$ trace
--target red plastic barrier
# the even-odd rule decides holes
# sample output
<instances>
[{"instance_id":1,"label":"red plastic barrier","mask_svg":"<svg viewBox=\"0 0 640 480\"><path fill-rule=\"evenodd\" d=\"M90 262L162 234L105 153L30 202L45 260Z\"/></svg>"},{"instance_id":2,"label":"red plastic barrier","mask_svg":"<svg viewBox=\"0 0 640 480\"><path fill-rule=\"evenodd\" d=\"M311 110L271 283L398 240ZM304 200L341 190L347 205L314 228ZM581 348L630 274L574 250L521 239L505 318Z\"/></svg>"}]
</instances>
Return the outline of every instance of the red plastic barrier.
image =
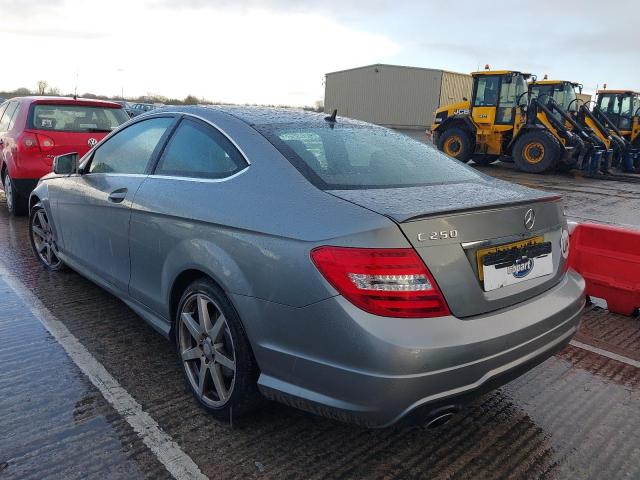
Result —
<instances>
[{"instance_id":1,"label":"red plastic barrier","mask_svg":"<svg viewBox=\"0 0 640 480\"><path fill-rule=\"evenodd\" d=\"M570 237L570 246L569 265L583 276L586 281L586 293L591 296L606 299L609 311L625 315L632 315L636 308L640 307L640 230L633 230L591 223L582 223L577 225Z\"/></svg>"}]
</instances>

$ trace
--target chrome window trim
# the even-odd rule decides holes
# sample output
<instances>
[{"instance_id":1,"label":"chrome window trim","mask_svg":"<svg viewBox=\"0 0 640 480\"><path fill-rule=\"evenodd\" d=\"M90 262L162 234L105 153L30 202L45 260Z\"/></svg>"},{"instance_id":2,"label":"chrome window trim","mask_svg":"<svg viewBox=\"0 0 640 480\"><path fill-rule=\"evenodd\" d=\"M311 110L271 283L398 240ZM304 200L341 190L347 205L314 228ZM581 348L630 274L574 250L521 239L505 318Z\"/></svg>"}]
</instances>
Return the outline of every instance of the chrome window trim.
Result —
<instances>
[{"instance_id":1,"label":"chrome window trim","mask_svg":"<svg viewBox=\"0 0 640 480\"><path fill-rule=\"evenodd\" d=\"M161 175L147 174L136 174L116 173L98 172L82 174L82 175L77 174L73 176L95 176L99 175L107 177L118 177L141 178L147 178L147 177L155 179L170 180L191 181L203 183L218 183L230 180L240 175L248 170L249 166L246 166L245 168L229 176L216 179L182 176Z\"/></svg>"},{"instance_id":2,"label":"chrome window trim","mask_svg":"<svg viewBox=\"0 0 640 480\"><path fill-rule=\"evenodd\" d=\"M246 167L239 171L231 175L226 177L213 179L214 178L206 178L183 176L161 175L150 174L148 178L157 179L168 180L189 181L203 183L218 183L230 180L244 173L249 169L249 164Z\"/></svg>"},{"instance_id":3,"label":"chrome window trim","mask_svg":"<svg viewBox=\"0 0 640 480\"><path fill-rule=\"evenodd\" d=\"M83 177L100 175L110 177L120 177L141 178L145 178L149 176L149 174L137 174L125 173L95 172L86 172L88 173L79 174L77 175Z\"/></svg>"}]
</instances>

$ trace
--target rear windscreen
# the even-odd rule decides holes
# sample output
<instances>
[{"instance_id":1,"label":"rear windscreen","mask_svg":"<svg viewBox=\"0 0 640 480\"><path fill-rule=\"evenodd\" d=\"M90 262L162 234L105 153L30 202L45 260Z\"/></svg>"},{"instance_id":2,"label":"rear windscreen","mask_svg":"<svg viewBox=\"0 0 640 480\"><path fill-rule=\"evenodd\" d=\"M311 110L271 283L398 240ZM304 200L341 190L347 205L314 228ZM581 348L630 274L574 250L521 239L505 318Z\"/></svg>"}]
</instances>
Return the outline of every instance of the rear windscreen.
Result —
<instances>
[{"instance_id":1,"label":"rear windscreen","mask_svg":"<svg viewBox=\"0 0 640 480\"><path fill-rule=\"evenodd\" d=\"M89 106L35 104L32 108L29 121L30 128L42 130L73 132L110 132L129 119L128 115L120 108L113 108Z\"/></svg>"},{"instance_id":2,"label":"rear windscreen","mask_svg":"<svg viewBox=\"0 0 640 480\"><path fill-rule=\"evenodd\" d=\"M356 189L401 187L477 180L480 175L460 162L445 155L431 146L389 129L372 127L363 127L348 125L331 127L293 125L289 126L276 124L255 127L309 180L320 189Z\"/></svg>"}]
</instances>

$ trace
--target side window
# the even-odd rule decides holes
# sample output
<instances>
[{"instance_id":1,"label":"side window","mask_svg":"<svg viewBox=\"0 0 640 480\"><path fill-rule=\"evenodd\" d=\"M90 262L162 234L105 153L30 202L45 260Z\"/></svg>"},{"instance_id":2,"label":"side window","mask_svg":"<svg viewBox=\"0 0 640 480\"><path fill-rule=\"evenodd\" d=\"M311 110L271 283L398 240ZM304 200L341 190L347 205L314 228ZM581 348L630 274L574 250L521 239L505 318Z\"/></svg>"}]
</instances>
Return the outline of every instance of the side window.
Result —
<instances>
[{"instance_id":1,"label":"side window","mask_svg":"<svg viewBox=\"0 0 640 480\"><path fill-rule=\"evenodd\" d=\"M632 111L632 100L631 96L627 95L622 97L620 110L623 115L631 115Z\"/></svg>"},{"instance_id":2,"label":"side window","mask_svg":"<svg viewBox=\"0 0 640 480\"><path fill-rule=\"evenodd\" d=\"M144 173L156 147L169 126L173 123L174 119L169 117L162 117L145 120L134 124L117 133L97 149L93 155L89 169L89 173L106 173L139 174Z\"/></svg>"},{"instance_id":3,"label":"side window","mask_svg":"<svg viewBox=\"0 0 640 480\"><path fill-rule=\"evenodd\" d=\"M8 131L12 130L15 124L18 115L20 111L20 103L17 103L16 107L14 110L13 114L10 116L8 125L7 130Z\"/></svg>"},{"instance_id":4,"label":"side window","mask_svg":"<svg viewBox=\"0 0 640 480\"><path fill-rule=\"evenodd\" d=\"M183 120L172 137L162 156L154 173L158 175L181 176L187 177L217 179L230 176L246 167L246 162L238 151L225 136L215 129L191 120Z\"/></svg>"},{"instance_id":5,"label":"side window","mask_svg":"<svg viewBox=\"0 0 640 480\"><path fill-rule=\"evenodd\" d=\"M0 132L4 132L8 131L9 122L18 105L18 102L9 102L9 103L0 120Z\"/></svg>"},{"instance_id":6,"label":"side window","mask_svg":"<svg viewBox=\"0 0 640 480\"><path fill-rule=\"evenodd\" d=\"M1 104L0 105L0 121L2 117L9 103L10 102L5 102Z\"/></svg>"},{"instance_id":7,"label":"side window","mask_svg":"<svg viewBox=\"0 0 640 480\"><path fill-rule=\"evenodd\" d=\"M499 76L494 76L480 75L478 79L476 91L476 95L474 99L474 106L497 106L498 94Z\"/></svg>"},{"instance_id":8,"label":"side window","mask_svg":"<svg viewBox=\"0 0 640 480\"><path fill-rule=\"evenodd\" d=\"M499 99L499 103L496 115L496 122L499 123L509 124L513 122L514 109L516 101L516 97L518 96L517 82L512 78L508 79L505 77L502 82Z\"/></svg>"}]
</instances>

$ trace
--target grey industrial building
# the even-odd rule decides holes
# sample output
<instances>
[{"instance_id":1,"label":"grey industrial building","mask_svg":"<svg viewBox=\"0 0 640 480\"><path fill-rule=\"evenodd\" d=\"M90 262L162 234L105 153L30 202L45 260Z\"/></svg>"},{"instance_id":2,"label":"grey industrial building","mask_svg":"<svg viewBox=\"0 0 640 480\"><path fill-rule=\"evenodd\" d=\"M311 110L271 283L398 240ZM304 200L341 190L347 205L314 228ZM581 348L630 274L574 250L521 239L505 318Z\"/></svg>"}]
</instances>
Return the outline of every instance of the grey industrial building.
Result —
<instances>
[{"instance_id":1,"label":"grey industrial building","mask_svg":"<svg viewBox=\"0 0 640 480\"><path fill-rule=\"evenodd\" d=\"M325 81L325 112L331 112L336 108L339 115L396 128L411 128L422 129L430 126L433 120L434 111L442 105L460 101L471 96L472 79L470 75L434 69L380 64L327 73Z\"/></svg>"}]
</instances>

